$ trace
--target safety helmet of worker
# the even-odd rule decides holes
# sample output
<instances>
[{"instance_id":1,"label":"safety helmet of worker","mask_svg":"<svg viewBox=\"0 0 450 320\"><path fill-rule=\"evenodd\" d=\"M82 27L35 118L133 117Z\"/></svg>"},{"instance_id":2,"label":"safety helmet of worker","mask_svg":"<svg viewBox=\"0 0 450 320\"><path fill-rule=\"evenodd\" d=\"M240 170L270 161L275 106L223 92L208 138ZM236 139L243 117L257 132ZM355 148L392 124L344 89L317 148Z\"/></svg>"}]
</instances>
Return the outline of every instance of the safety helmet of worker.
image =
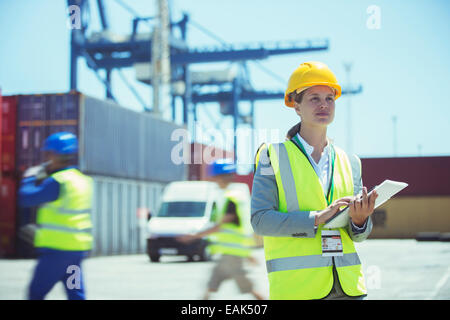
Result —
<instances>
[{"instance_id":1,"label":"safety helmet of worker","mask_svg":"<svg viewBox=\"0 0 450 320\"><path fill-rule=\"evenodd\" d=\"M295 102L293 97L293 93L299 94L310 87L318 85L323 85L332 88L335 93L335 100L341 96L341 88L333 72L324 63L315 61L309 61L301 64L292 74L289 79L287 88L285 92L285 105L289 107L295 107Z\"/></svg>"},{"instance_id":2,"label":"safety helmet of worker","mask_svg":"<svg viewBox=\"0 0 450 320\"><path fill-rule=\"evenodd\" d=\"M226 175L230 175L236 173L236 166L232 160L224 158L225 159L218 159L213 162L210 166L209 169L210 176L215 177L215 176Z\"/></svg>"},{"instance_id":3,"label":"safety helmet of worker","mask_svg":"<svg viewBox=\"0 0 450 320\"><path fill-rule=\"evenodd\" d=\"M49 136L45 141L43 146L42 151L52 152L58 155L65 156L75 155L78 151L78 142L77 138L73 133L67 132L58 132Z\"/></svg>"}]
</instances>

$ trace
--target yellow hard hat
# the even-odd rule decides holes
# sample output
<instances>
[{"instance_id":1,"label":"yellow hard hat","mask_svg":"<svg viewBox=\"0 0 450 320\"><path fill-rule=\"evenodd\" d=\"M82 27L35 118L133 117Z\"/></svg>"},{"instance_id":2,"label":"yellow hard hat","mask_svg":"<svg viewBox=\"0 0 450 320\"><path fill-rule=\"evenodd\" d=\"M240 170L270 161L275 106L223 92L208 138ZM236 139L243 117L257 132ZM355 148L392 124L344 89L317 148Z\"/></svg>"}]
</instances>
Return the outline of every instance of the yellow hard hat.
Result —
<instances>
[{"instance_id":1,"label":"yellow hard hat","mask_svg":"<svg viewBox=\"0 0 450 320\"><path fill-rule=\"evenodd\" d=\"M335 99L339 98L341 94L341 88L333 72L323 62L309 61L301 64L292 74L289 79L288 87L285 93L285 104L289 107L294 107L294 100L290 101L289 96L292 92L300 93L301 92L312 86L319 85L325 85L331 87L335 92Z\"/></svg>"}]
</instances>

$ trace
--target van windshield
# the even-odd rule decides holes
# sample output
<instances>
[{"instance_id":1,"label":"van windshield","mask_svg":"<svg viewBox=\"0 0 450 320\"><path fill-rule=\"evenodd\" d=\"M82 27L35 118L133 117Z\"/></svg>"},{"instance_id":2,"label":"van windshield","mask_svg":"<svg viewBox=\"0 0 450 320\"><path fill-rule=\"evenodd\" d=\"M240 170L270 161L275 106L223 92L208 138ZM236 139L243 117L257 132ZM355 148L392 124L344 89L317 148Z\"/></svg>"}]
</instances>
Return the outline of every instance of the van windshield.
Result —
<instances>
[{"instance_id":1,"label":"van windshield","mask_svg":"<svg viewBox=\"0 0 450 320\"><path fill-rule=\"evenodd\" d=\"M163 202L157 216L160 217L203 217L204 215L206 204L205 202L197 202L187 201L185 202Z\"/></svg>"}]
</instances>

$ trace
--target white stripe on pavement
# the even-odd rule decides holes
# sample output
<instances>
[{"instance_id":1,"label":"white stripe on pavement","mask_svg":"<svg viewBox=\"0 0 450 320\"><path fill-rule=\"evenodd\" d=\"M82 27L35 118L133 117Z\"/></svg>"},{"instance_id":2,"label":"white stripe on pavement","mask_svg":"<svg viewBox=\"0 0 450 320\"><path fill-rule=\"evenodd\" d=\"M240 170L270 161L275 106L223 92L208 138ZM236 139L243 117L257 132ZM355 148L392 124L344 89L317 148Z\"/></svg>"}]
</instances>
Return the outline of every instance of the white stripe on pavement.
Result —
<instances>
[{"instance_id":1,"label":"white stripe on pavement","mask_svg":"<svg viewBox=\"0 0 450 320\"><path fill-rule=\"evenodd\" d=\"M426 299L427 300L432 300L436 298L439 293L440 290L445 284L450 275L450 268L449 266L446 272L440 279L437 283L433 291Z\"/></svg>"}]
</instances>

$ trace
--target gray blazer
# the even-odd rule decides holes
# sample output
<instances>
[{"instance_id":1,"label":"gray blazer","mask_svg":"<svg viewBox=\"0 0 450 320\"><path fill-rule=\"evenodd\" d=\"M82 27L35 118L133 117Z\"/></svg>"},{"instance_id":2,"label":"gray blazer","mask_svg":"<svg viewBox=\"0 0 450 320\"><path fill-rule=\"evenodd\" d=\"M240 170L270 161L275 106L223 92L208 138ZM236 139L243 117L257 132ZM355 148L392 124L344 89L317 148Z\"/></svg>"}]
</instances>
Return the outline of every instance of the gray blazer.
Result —
<instances>
[{"instance_id":1,"label":"gray blazer","mask_svg":"<svg viewBox=\"0 0 450 320\"><path fill-rule=\"evenodd\" d=\"M314 212L306 211L300 211L285 213L278 211L278 191L274 174L268 154L267 147L261 150L258 166L254 176L253 183L251 201L251 223L255 233L263 236L311 238L315 237L317 227L314 226L315 218ZM372 229L372 222L370 216L362 228L358 228L350 221L346 228L349 235L353 241L358 242L364 241L369 235ZM360 160L356 155L349 157L351 165L353 178L354 190L355 195L361 191L363 186L362 182Z\"/></svg>"}]
</instances>

